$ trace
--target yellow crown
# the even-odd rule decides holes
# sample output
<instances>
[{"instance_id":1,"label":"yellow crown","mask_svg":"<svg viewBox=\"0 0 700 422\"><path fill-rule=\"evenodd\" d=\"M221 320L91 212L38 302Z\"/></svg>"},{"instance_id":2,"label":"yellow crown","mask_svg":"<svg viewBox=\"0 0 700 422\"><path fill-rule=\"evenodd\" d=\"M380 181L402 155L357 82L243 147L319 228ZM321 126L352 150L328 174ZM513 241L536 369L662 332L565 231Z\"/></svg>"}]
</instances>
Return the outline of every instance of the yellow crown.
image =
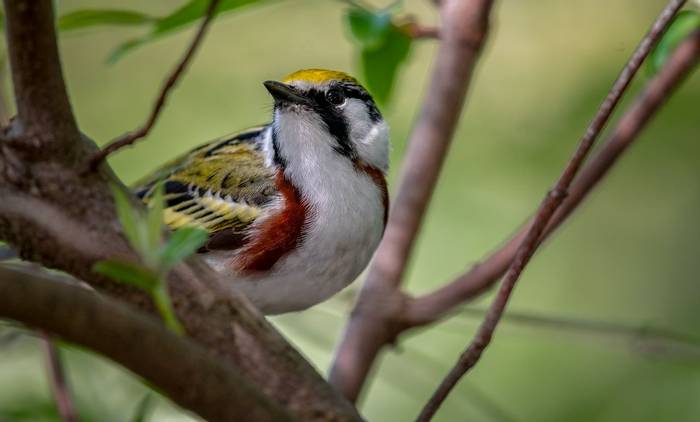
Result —
<instances>
[{"instance_id":1,"label":"yellow crown","mask_svg":"<svg viewBox=\"0 0 700 422\"><path fill-rule=\"evenodd\" d=\"M308 82L308 83L321 84L332 80L350 82L357 84L357 80L353 77L343 72L321 69L304 69L292 73L286 76L283 80L283 82L287 83L295 81Z\"/></svg>"}]
</instances>

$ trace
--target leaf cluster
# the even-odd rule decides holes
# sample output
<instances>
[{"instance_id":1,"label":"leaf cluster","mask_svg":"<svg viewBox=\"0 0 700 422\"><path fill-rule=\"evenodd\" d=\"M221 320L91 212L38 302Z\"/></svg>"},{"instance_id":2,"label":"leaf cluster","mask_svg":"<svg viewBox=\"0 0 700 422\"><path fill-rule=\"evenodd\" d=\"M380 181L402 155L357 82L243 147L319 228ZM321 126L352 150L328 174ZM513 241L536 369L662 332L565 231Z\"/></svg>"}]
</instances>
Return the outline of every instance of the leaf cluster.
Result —
<instances>
[{"instance_id":1,"label":"leaf cluster","mask_svg":"<svg viewBox=\"0 0 700 422\"><path fill-rule=\"evenodd\" d=\"M169 239L164 240L163 214L164 202L162 182L155 186L155 192L146 211L133 205L128 194L121 187L112 186L118 218L128 242L140 258L141 262L130 262L116 259L104 260L95 264L94 270L117 281L132 285L149 293L167 326L177 333L183 333L182 328L174 314L164 278L171 268L196 252L198 248L206 242L208 235L206 231L196 227L184 227L175 231Z\"/></svg>"}]
</instances>

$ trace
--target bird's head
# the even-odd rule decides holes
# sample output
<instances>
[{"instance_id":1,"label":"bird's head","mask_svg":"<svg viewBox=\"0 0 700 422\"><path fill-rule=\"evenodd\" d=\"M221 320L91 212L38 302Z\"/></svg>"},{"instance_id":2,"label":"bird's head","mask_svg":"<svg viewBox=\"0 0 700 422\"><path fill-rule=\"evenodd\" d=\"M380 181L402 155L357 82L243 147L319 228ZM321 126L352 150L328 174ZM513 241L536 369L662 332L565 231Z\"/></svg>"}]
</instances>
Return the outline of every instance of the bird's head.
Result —
<instances>
[{"instance_id":1,"label":"bird's head","mask_svg":"<svg viewBox=\"0 0 700 422\"><path fill-rule=\"evenodd\" d=\"M263 83L274 99L273 140L274 152L279 163L284 164L292 159L307 159L312 160L339 156L354 162L359 161L385 172L388 166L388 127L371 96L354 78L342 72L318 69L305 69L290 74L281 81L267 81Z\"/></svg>"}]
</instances>

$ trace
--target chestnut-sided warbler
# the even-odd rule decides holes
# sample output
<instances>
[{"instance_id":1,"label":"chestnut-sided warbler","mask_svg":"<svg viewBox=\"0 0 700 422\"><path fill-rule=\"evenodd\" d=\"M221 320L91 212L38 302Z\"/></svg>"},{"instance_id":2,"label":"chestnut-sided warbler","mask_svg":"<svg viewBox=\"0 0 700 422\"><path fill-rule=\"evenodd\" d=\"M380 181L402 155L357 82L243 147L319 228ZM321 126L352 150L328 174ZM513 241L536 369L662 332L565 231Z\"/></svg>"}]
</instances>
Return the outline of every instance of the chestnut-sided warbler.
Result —
<instances>
[{"instance_id":1,"label":"chestnut-sided warbler","mask_svg":"<svg viewBox=\"0 0 700 422\"><path fill-rule=\"evenodd\" d=\"M174 161L141 182L135 192L147 203L152 196L156 182L163 179L165 194L165 222L172 229L192 224L205 229L210 233L208 242L200 251L208 263L227 280L232 288L239 289L264 313L273 314L305 309L330 297L351 283L366 266L382 237L388 210L388 197L385 179L388 163L388 128L369 93L353 77L341 72L309 68L290 74L282 82L268 81L263 84L274 99L273 123L252 129L205 144Z\"/></svg>"}]
</instances>

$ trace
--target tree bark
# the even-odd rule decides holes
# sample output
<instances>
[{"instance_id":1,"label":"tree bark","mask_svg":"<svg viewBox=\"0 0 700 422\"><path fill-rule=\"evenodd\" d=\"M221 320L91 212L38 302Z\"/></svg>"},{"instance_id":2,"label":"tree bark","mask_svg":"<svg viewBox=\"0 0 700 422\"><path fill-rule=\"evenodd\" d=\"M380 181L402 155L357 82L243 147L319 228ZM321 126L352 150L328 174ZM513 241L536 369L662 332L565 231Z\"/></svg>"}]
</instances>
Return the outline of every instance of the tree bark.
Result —
<instances>
[{"instance_id":1,"label":"tree bark","mask_svg":"<svg viewBox=\"0 0 700 422\"><path fill-rule=\"evenodd\" d=\"M109 357L150 382L175 402L209 420L223 421L228 420L281 421L291 420L291 416L265 396L236 370L194 343L167 330L153 318L122 304L91 291L26 269L0 266L0 316L25 323L33 327L52 332L65 340L88 348Z\"/></svg>"}]
</instances>

